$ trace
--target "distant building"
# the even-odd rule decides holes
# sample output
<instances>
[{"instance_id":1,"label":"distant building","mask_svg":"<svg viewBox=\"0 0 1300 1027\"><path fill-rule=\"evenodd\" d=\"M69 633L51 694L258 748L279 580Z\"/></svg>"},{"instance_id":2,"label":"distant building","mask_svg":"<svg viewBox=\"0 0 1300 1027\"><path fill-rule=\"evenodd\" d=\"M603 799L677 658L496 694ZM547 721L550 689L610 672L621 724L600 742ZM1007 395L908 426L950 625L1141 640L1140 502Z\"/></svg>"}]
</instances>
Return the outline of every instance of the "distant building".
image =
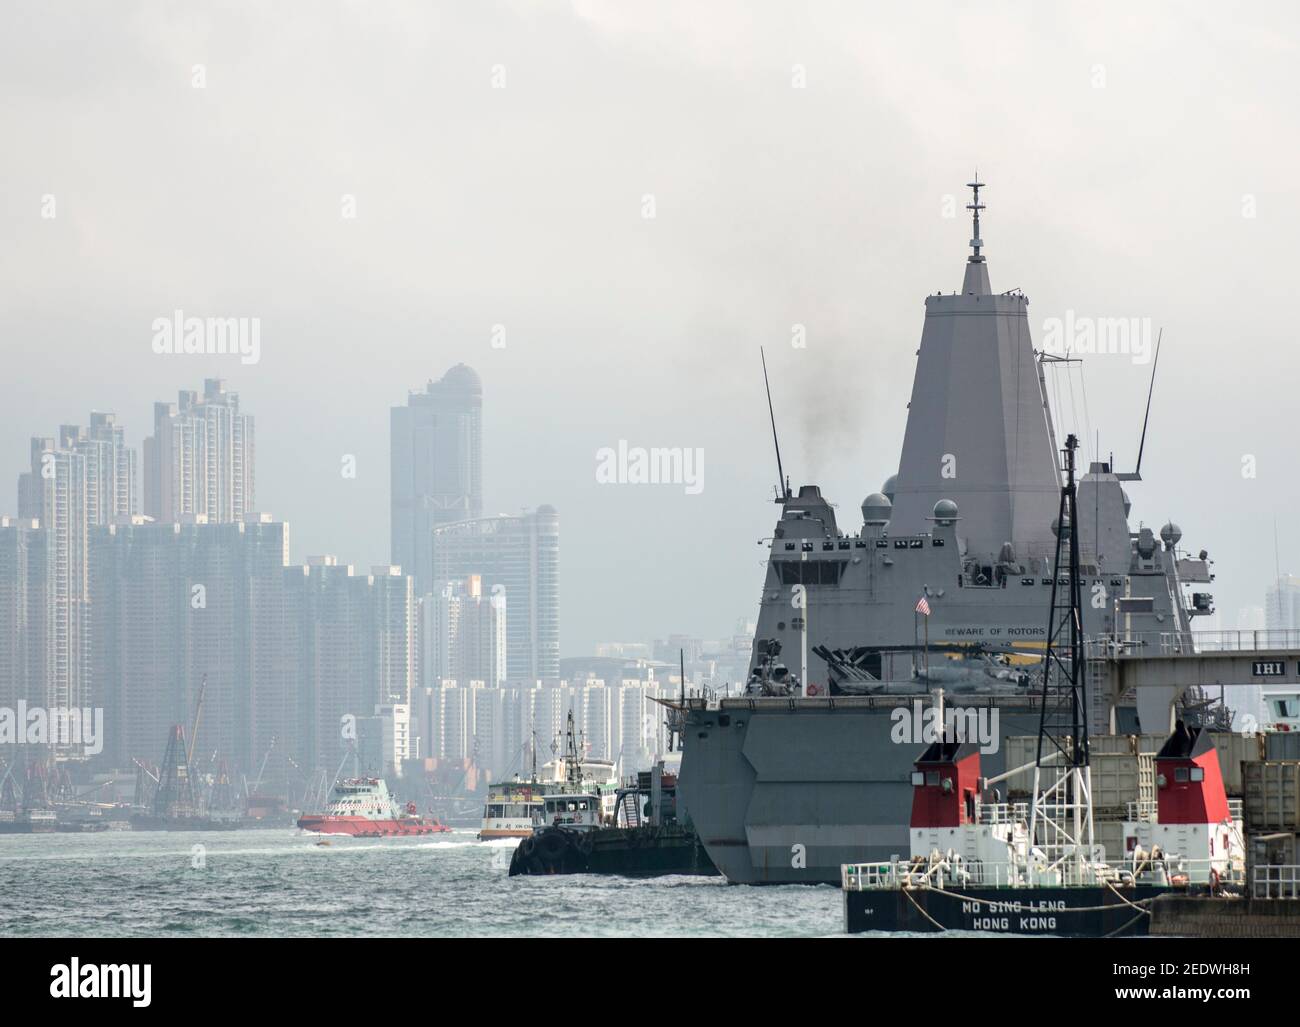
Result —
<instances>
[{"instance_id":1,"label":"distant building","mask_svg":"<svg viewBox=\"0 0 1300 1027\"><path fill-rule=\"evenodd\" d=\"M380 707L410 706L415 664L415 612L411 579L390 566L374 567L370 575L357 575L351 565L340 565L332 556L310 557L307 566L288 569L293 586L285 601L300 603L297 614L303 626L295 663L301 670L307 736L301 745L303 760L334 775L358 742L356 721Z\"/></svg>"},{"instance_id":2,"label":"distant building","mask_svg":"<svg viewBox=\"0 0 1300 1027\"><path fill-rule=\"evenodd\" d=\"M1269 631L1300 630L1300 577L1289 575L1282 575L1267 589L1265 597L1265 627Z\"/></svg>"},{"instance_id":3,"label":"distant building","mask_svg":"<svg viewBox=\"0 0 1300 1027\"><path fill-rule=\"evenodd\" d=\"M504 589L506 604L507 672L510 681L558 680L560 641L559 606L559 518L555 508L543 505L535 511L518 516L489 517L438 526L431 531L433 580L438 581L464 579L477 574L489 595L498 594L498 586Z\"/></svg>"},{"instance_id":4,"label":"distant building","mask_svg":"<svg viewBox=\"0 0 1300 1027\"><path fill-rule=\"evenodd\" d=\"M263 663L268 645L266 634L283 626L269 616L265 595L282 582L288 554L288 526L261 514L236 523L210 524L203 515L190 515L182 522L158 523L142 517L95 530L91 543L90 580L96 704L105 708L106 756L114 766L129 767L133 757L155 763L162 755L170 725L180 723L191 736L201 687L204 693L197 734L192 740L198 769L223 758L235 772L255 772L266 750L254 728L265 721L265 675L276 674L274 687L293 690L297 683L278 676L283 665ZM277 736L281 753L293 749L288 727L278 722L265 737Z\"/></svg>"},{"instance_id":5,"label":"distant building","mask_svg":"<svg viewBox=\"0 0 1300 1027\"><path fill-rule=\"evenodd\" d=\"M47 603L45 576L49 539L37 520L3 517L0 521L0 707L15 709L19 701L43 705L45 676L47 669Z\"/></svg>"},{"instance_id":6,"label":"distant building","mask_svg":"<svg viewBox=\"0 0 1300 1027\"><path fill-rule=\"evenodd\" d=\"M90 663L88 550L91 503L88 496L87 462L96 458L76 445L65 445L75 432L65 428L58 438L32 438L30 471L19 475L18 490L19 519L37 522L42 532L28 541L42 547L37 561L28 565L36 574L28 599L28 624L38 637L29 643L28 702L50 709L85 707L90 693Z\"/></svg>"},{"instance_id":7,"label":"distant building","mask_svg":"<svg viewBox=\"0 0 1300 1027\"><path fill-rule=\"evenodd\" d=\"M92 632L98 702L106 708L107 758L116 767L159 760L169 726L179 722L192 732L201 687L204 695L194 745L196 774L224 760L234 773L263 776L258 791L274 793L320 768L331 778L360 743L357 722L384 708L406 707L410 700L414 660L414 603L410 578L385 565L363 575L329 557L315 557L305 566L288 566L288 525L256 513L237 523L213 524L195 514L182 523L158 523L142 517L96 530L91 547ZM409 754L408 726L401 728L397 764Z\"/></svg>"},{"instance_id":8,"label":"distant building","mask_svg":"<svg viewBox=\"0 0 1300 1027\"><path fill-rule=\"evenodd\" d=\"M374 715L357 719L357 744L358 760L362 774L370 773L390 779L402 776L403 762L411 758L410 707L404 704L384 704L375 707Z\"/></svg>"},{"instance_id":9,"label":"distant building","mask_svg":"<svg viewBox=\"0 0 1300 1027\"><path fill-rule=\"evenodd\" d=\"M253 416L240 412L238 393L228 391L222 379L206 379L202 396L191 390L180 391L177 403L154 403L154 434L143 441L143 511L157 521L177 521L186 515L204 515L209 523L233 523L255 510L255 457Z\"/></svg>"},{"instance_id":10,"label":"distant building","mask_svg":"<svg viewBox=\"0 0 1300 1027\"><path fill-rule=\"evenodd\" d=\"M535 744L538 769L562 753L568 713L572 710L585 756L613 760L624 774L649 768L655 756L666 752L667 738L664 710L654 699L675 694L675 689L651 682L589 680L488 688L481 682L459 683L448 680L419 690L412 713L419 725L420 755L438 761L465 762L495 779L529 773Z\"/></svg>"},{"instance_id":11,"label":"distant building","mask_svg":"<svg viewBox=\"0 0 1300 1027\"><path fill-rule=\"evenodd\" d=\"M507 607L504 589L492 596L484 595L480 576L472 575L464 581L440 583L436 591L421 598L419 605L420 631L420 679L426 687L444 679L460 681L480 680L492 685L501 685L507 680Z\"/></svg>"},{"instance_id":12,"label":"distant building","mask_svg":"<svg viewBox=\"0 0 1300 1027\"><path fill-rule=\"evenodd\" d=\"M410 392L406 405L390 409L391 560L416 578L417 595L433 591L435 580L431 564L430 533L436 525L477 518L482 514L481 430L482 409L482 387L479 375L466 365L459 364L450 369L439 382L428 381L424 392Z\"/></svg>"}]
</instances>

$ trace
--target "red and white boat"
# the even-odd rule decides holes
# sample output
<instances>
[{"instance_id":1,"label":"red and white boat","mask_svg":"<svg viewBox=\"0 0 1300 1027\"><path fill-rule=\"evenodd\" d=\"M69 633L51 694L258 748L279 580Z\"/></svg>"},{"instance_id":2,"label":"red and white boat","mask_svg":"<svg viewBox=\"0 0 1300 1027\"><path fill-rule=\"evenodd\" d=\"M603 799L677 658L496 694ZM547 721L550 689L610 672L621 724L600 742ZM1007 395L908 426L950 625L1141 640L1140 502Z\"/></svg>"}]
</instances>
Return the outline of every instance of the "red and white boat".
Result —
<instances>
[{"instance_id":1,"label":"red and white boat","mask_svg":"<svg viewBox=\"0 0 1300 1027\"><path fill-rule=\"evenodd\" d=\"M421 818L413 802L407 804L404 811L392 796L383 780L374 778L355 778L339 782L334 789L325 813L304 815L296 823L303 830L324 834L336 834L364 837L415 836L450 832L451 828L434 819Z\"/></svg>"}]
</instances>

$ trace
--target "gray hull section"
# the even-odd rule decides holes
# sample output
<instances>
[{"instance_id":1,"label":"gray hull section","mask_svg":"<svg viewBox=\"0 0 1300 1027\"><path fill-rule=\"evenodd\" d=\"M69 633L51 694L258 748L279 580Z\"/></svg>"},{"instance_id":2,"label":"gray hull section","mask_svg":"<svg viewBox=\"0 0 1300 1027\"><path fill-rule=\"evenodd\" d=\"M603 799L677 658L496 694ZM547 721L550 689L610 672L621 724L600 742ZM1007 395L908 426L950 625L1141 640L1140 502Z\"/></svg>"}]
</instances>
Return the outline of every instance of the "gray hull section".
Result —
<instances>
[{"instance_id":1,"label":"gray hull section","mask_svg":"<svg viewBox=\"0 0 1300 1027\"><path fill-rule=\"evenodd\" d=\"M730 882L744 884L839 883L841 864L908 855L913 763L924 747L922 742L895 741L894 709L901 706L911 715L915 698L931 706L929 697L725 700L714 709L692 708L687 716L679 793L712 861ZM1031 698L1013 697L997 702L974 695L964 709L997 707L998 751L981 757L981 773L989 777L1004 770L1004 737L1037 734L1039 713Z\"/></svg>"}]
</instances>

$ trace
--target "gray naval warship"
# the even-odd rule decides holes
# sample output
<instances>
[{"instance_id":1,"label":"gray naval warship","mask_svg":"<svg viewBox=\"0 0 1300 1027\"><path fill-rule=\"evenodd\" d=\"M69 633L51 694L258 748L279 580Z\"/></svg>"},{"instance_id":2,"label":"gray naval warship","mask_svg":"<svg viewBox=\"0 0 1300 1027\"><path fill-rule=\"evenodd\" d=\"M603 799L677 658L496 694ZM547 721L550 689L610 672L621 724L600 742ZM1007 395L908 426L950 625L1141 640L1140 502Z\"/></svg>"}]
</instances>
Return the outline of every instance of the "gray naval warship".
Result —
<instances>
[{"instance_id":1,"label":"gray naval warship","mask_svg":"<svg viewBox=\"0 0 1300 1027\"><path fill-rule=\"evenodd\" d=\"M912 762L925 743L926 717L968 726L966 737L980 740L987 775L1004 771L1003 738L1038 733L1043 650L1049 621L1062 465L1046 387L1046 364L1062 357L1034 351L1023 293L993 291L980 233L980 182L970 182L974 230L960 291L928 297L898 472L861 504L862 524L842 525L816 484L792 491L777 459L779 518L772 536L747 687L742 697L688 700L681 711L685 740L679 792L713 862L731 883L838 883L841 865L907 853ZM1141 477L1094 461L1076 485L1084 635L1120 648L1138 639L1163 653L1189 650L1192 619L1213 610L1212 596L1195 588L1213 580L1207 554L1184 555L1177 525L1131 527L1125 485ZM1139 703L1113 661L1089 663L1088 716L1093 733L1167 730L1186 689L1167 687L1140 726Z\"/></svg>"}]
</instances>

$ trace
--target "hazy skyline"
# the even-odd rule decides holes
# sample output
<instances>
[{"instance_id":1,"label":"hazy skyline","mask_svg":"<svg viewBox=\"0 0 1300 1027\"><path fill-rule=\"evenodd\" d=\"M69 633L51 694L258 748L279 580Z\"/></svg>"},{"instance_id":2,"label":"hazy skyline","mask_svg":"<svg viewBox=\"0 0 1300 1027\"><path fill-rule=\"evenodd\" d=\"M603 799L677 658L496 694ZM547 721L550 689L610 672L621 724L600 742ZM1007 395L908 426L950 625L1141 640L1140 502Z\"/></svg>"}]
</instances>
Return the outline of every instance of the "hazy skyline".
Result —
<instances>
[{"instance_id":1,"label":"hazy skyline","mask_svg":"<svg viewBox=\"0 0 1300 1027\"><path fill-rule=\"evenodd\" d=\"M785 465L794 483L819 481L849 531L860 526L859 503L896 469L927 293L957 289L970 235L965 186L976 166L987 185L983 234L993 290L1024 289L1037 347L1049 318L1141 318L1165 332L1141 482L1130 486L1134 523L1180 522L1186 546L1216 559L1215 602L1229 628L1275 576L1274 518L1282 572L1300 568L1300 548L1290 536L1300 485L1290 461L1297 354L1281 301L1290 292L1297 230L1297 16L1284 4L1231 14L1207 3L1139 11L1115 3L1060 9L1025 3L918 12L815 3L807 13L779 5L334 4L326 5L12 4L0 14L0 125L10 141L0 188L0 357L0 513L12 513L31 438L111 409L136 448L151 429L152 404L222 376L257 422L257 507L289 522L293 561L326 551L363 568L389 561L388 410L460 361L483 377L484 512L555 505L561 517L562 655L684 631L713 635L756 613L776 476L757 348L766 347ZM1107 354L1084 362L1087 393L1054 409L1059 435L1070 429L1132 469L1151 364ZM196 316L261 318L260 360L153 353L153 321L179 309ZM628 445L704 449L703 488L598 484L598 451Z\"/></svg>"}]
</instances>

